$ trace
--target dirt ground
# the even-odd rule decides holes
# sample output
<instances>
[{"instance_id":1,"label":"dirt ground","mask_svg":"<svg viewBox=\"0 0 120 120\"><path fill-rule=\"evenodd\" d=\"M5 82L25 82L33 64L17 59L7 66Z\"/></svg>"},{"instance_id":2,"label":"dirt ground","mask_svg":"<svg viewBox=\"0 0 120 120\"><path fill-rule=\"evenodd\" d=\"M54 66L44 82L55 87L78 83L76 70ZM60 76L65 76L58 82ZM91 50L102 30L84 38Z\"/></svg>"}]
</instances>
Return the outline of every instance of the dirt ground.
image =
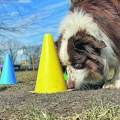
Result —
<instances>
[{"instance_id":1,"label":"dirt ground","mask_svg":"<svg viewBox=\"0 0 120 120\"><path fill-rule=\"evenodd\" d=\"M18 83L15 85L0 85L0 120L53 120L57 119L66 120L120 120L120 90L100 89L96 90L78 91L68 91L60 93L46 94L40 94L32 93L29 91L33 91L35 86L36 78L37 73L32 73L26 72L28 73L17 73L17 77Z\"/></svg>"}]
</instances>

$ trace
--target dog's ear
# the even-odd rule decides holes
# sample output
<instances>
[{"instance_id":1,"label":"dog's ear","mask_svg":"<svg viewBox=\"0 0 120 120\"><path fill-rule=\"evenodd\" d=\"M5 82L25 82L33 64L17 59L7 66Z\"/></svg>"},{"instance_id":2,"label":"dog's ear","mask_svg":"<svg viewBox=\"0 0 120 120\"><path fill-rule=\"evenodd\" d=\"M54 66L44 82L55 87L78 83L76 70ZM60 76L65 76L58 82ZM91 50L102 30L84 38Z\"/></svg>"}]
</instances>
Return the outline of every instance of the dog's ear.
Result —
<instances>
[{"instance_id":1,"label":"dog's ear","mask_svg":"<svg viewBox=\"0 0 120 120\"><path fill-rule=\"evenodd\" d=\"M98 62L91 59L87 59L89 60L86 60L85 64L87 68L91 70L92 72L96 72L102 75L103 73L104 65Z\"/></svg>"},{"instance_id":2,"label":"dog's ear","mask_svg":"<svg viewBox=\"0 0 120 120\"><path fill-rule=\"evenodd\" d=\"M103 41L99 41L97 40L93 43L95 48L102 49L106 47L106 45Z\"/></svg>"}]
</instances>

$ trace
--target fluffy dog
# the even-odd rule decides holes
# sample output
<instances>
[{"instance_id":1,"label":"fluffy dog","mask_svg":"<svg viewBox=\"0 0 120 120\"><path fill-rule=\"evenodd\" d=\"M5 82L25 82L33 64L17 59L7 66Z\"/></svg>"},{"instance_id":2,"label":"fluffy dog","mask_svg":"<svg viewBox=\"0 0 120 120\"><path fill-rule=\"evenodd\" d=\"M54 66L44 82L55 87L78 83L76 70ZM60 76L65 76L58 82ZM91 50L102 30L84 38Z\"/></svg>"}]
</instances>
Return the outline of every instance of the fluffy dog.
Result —
<instances>
[{"instance_id":1,"label":"fluffy dog","mask_svg":"<svg viewBox=\"0 0 120 120\"><path fill-rule=\"evenodd\" d=\"M71 87L79 88L84 83L90 83L94 84L98 82L102 81L102 87L105 88L120 88L120 0L72 0L71 6L68 13L61 22L59 29L59 35L58 39L56 43L59 58L62 65L67 67L68 77L67 84L68 82L68 88L73 88ZM114 69L114 74L112 78L106 82L107 77L111 69Z\"/></svg>"}]
</instances>

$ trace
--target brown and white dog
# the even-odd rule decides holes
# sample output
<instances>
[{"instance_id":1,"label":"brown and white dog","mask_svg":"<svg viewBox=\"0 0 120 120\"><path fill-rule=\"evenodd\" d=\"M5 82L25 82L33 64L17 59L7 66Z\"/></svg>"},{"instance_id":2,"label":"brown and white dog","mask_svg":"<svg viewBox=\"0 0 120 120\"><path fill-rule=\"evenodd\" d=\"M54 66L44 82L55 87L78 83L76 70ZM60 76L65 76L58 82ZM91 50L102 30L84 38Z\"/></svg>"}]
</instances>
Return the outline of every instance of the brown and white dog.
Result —
<instances>
[{"instance_id":1,"label":"brown and white dog","mask_svg":"<svg viewBox=\"0 0 120 120\"><path fill-rule=\"evenodd\" d=\"M108 75L110 70L114 68L114 75L111 80L107 81L103 86L103 88L120 88L120 0L72 0L71 6L67 15L65 16L60 25L59 32L59 37L56 43L59 57L60 61L63 65L67 67L68 77L67 83L68 83L68 89L69 88L73 87L78 88L84 83L95 83L98 81L103 81ZM73 86L69 86L72 83ZM97 75L98 73L97 78L96 77L96 73Z\"/></svg>"}]
</instances>

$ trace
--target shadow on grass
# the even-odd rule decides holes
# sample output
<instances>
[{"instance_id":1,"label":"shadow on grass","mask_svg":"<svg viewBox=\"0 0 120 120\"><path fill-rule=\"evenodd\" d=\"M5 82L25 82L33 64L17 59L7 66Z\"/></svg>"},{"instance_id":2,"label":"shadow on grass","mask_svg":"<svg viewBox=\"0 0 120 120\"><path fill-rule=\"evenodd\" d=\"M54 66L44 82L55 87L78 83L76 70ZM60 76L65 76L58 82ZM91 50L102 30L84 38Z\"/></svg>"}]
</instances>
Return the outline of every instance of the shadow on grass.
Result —
<instances>
[{"instance_id":1,"label":"shadow on grass","mask_svg":"<svg viewBox=\"0 0 120 120\"><path fill-rule=\"evenodd\" d=\"M17 81L17 84L25 83L25 81Z\"/></svg>"},{"instance_id":2,"label":"shadow on grass","mask_svg":"<svg viewBox=\"0 0 120 120\"><path fill-rule=\"evenodd\" d=\"M9 86L5 86L5 85L1 87L0 88L0 92L7 90L7 89L11 87Z\"/></svg>"}]
</instances>

